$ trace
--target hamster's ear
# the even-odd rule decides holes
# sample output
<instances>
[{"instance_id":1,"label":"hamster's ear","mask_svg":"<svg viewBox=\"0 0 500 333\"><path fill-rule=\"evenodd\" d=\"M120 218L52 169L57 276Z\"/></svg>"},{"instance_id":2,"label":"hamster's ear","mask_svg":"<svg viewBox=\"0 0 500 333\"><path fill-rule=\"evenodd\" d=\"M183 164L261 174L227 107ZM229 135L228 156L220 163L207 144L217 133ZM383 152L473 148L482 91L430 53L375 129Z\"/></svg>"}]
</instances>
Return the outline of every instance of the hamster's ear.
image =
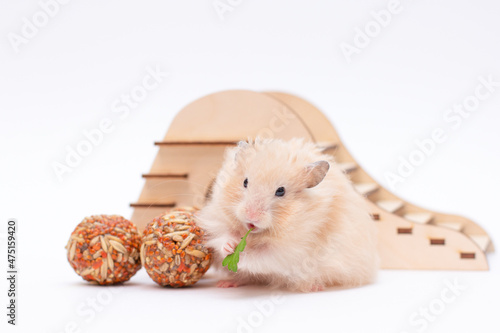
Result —
<instances>
[{"instance_id":1,"label":"hamster's ear","mask_svg":"<svg viewBox=\"0 0 500 333\"><path fill-rule=\"evenodd\" d=\"M242 140L240 141L239 141L237 145L239 147L237 148L244 149L250 146L250 143L246 141Z\"/></svg>"},{"instance_id":2,"label":"hamster's ear","mask_svg":"<svg viewBox=\"0 0 500 333\"><path fill-rule=\"evenodd\" d=\"M241 142L240 140L235 148L235 152L234 157L235 162L239 161L247 150L252 146L252 143L250 142L244 141L242 140Z\"/></svg>"},{"instance_id":3,"label":"hamster's ear","mask_svg":"<svg viewBox=\"0 0 500 333\"><path fill-rule=\"evenodd\" d=\"M305 175L306 179L305 180L306 188L310 188L314 187L319 184L323 180L326 175L328 171L330 166L327 161L321 160L323 161L318 161L307 165L305 169Z\"/></svg>"}]
</instances>

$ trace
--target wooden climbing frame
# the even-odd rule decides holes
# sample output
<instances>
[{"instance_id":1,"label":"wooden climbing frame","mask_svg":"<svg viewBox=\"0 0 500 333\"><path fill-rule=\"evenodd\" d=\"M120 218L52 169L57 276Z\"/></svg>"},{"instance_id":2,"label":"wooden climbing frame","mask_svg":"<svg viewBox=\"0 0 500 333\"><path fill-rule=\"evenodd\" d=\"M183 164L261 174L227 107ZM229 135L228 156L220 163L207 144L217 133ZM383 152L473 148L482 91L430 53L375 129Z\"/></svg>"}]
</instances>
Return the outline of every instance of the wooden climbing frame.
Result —
<instances>
[{"instance_id":1,"label":"wooden climbing frame","mask_svg":"<svg viewBox=\"0 0 500 333\"><path fill-rule=\"evenodd\" d=\"M372 179L350 155L326 116L310 103L296 96L277 92L257 92L236 90L216 93L201 98L191 103L178 113L163 140L154 144L160 148L149 173L143 175L145 184L138 201L130 205L135 209L131 220L141 229L154 217L170 207L181 206L203 207L206 192L222 163L225 148L234 145L239 141L258 136L280 138L286 140L297 136L315 143L327 153L332 154L339 165L349 177L358 193L366 199L378 228L381 268L395 269L489 270L486 253L495 251L489 235L479 225L464 217L430 211L407 202L385 189Z\"/></svg>"}]
</instances>

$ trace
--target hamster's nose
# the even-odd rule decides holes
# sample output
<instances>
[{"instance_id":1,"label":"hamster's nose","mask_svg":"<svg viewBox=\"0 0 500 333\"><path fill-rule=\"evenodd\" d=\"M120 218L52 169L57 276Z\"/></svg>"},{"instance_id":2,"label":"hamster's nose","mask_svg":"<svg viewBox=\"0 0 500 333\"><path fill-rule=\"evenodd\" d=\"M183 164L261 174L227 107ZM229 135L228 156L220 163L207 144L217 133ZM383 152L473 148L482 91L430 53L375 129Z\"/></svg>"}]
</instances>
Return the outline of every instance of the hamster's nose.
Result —
<instances>
[{"instance_id":1,"label":"hamster's nose","mask_svg":"<svg viewBox=\"0 0 500 333\"><path fill-rule=\"evenodd\" d=\"M248 221L249 222L256 223L260 220L261 214L259 211L247 209L246 212L246 218Z\"/></svg>"}]
</instances>

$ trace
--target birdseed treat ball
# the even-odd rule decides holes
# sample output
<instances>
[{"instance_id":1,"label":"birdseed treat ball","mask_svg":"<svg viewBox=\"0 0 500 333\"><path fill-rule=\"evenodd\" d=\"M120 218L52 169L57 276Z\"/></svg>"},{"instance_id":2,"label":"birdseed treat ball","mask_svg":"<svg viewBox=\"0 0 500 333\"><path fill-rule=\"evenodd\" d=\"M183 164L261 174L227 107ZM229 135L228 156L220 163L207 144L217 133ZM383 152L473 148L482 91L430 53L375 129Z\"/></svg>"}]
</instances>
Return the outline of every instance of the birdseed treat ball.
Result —
<instances>
[{"instance_id":1,"label":"birdseed treat ball","mask_svg":"<svg viewBox=\"0 0 500 333\"><path fill-rule=\"evenodd\" d=\"M122 217L117 215L93 215L84 219L76 228L71 235L66 247L68 251L68 261L76 272L82 278L95 284L106 285L119 283L127 281L139 270L141 266L139 253L141 244L140 236L134 224Z\"/></svg>"},{"instance_id":2,"label":"birdseed treat ball","mask_svg":"<svg viewBox=\"0 0 500 333\"><path fill-rule=\"evenodd\" d=\"M204 231L195 224L193 215L195 211L193 208L175 208L153 219L147 226L143 234L141 252L141 260L150 277L161 286L182 287L191 285L197 282L209 268L212 261L212 250L206 247L204 243Z\"/></svg>"}]
</instances>

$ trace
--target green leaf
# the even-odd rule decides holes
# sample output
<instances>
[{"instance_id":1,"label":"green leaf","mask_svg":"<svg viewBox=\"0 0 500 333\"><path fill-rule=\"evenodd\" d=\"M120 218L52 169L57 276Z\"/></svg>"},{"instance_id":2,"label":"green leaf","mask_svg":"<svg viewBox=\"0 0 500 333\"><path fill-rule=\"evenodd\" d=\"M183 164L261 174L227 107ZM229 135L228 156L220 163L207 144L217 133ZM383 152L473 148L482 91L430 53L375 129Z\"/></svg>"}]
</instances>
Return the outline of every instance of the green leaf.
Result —
<instances>
[{"instance_id":1,"label":"green leaf","mask_svg":"<svg viewBox=\"0 0 500 333\"><path fill-rule=\"evenodd\" d=\"M222 262L222 266L227 266L230 271L237 272L237 265L239 261L239 255L241 251L242 253L246 246L246 239L249 234L253 229L252 227L243 237L242 237L240 242L236 247L234 253L228 255Z\"/></svg>"}]
</instances>

